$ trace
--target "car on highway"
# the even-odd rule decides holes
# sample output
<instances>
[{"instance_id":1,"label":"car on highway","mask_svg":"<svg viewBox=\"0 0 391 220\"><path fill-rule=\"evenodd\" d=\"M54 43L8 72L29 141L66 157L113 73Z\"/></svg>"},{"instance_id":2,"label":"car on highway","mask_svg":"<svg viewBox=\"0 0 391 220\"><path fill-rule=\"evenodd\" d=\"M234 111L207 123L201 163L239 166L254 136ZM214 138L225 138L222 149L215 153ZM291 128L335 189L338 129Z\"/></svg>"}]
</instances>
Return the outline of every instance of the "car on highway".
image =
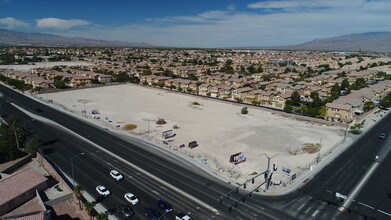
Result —
<instances>
[{"instance_id":1,"label":"car on highway","mask_svg":"<svg viewBox=\"0 0 391 220\"><path fill-rule=\"evenodd\" d=\"M132 208L127 205L120 203L122 204L117 205L117 211L122 213L122 215L123 213L125 217L129 217L133 215L134 215L134 210L133 212Z\"/></svg>"},{"instance_id":2,"label":"car on highway","mask_svg":"<svg viewBox=\"0 0 391 220\"><path fill-rule=\"evenodd\" d=\"M168 213L166 212L171 212L173 210L171 206L166 202L162 200L158 200L156 203L156 206L161 209L165 212Z\"/></svg>"},{"instance_id":3,"label":"car on highway","mask_svg":"<svg viewBox=\"0 0 391 220\"><path fill-rule=\"evenodd\" d=\"M124 196L125 199L133 205L137 205L135 204L139 203L139 200L134 194L130 193L126 193Z\"/></svg>"},{"instance_id":4,"label":"car on highway","mask_svg":"<svg viewBox=\"0 0 391 220\"><path fill-rule=\"evenodd\" d=\"M154 220L160 220L162 216L158 210L153 208L148 207L148 208L145 209L145 215L150 218Z\"/></svg>"},{"instance_id":5,"label":"car on highway","mask_svg":"<svg viewBox=\"0 0 391 220\"><path fill-rule=\"evenodd\" d=\"M96 191L102 196L106 197L110 195L110 191L104 186L103 185L99 185L96 187Z\"/></svg>"},{"instance_id":6,"label":"car on highway","mask_svg":"<svg viewBox=\"0 0 391 220\"><path fill-rule=\"evenodd\" d=\"M378 138L383 140L386 139L386 134L384 133L380 133L378 137Z\"/></svg>"},{"instance_id":7,"label":"car on highway","mask_svg":"<svg viewBox=\"0 0 391 220\"><path fill-rule=\"evenodd\" d=\"M118 181L123 179L123 175L119 172L116 170L111 170L110 173L111 177Z\"/></svg>"}]
</instances>

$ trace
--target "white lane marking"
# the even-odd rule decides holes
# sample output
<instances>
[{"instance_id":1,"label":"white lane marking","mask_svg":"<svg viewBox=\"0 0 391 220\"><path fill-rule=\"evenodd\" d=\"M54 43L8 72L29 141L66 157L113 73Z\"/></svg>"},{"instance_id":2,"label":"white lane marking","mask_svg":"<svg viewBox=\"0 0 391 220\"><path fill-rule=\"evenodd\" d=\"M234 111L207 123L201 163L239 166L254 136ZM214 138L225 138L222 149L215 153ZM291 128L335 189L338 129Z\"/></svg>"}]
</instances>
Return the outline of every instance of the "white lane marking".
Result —
<instances>
[{"instance_id":1,"label":"white lane marking","mask_svg":"<svg viewBox=\"0 0 391 220\"><path fill-rule=\"evenodd\" d=\"M311 215L314 219L315 217L319 212L319 210L317 210Z\"/></svg>"},{"instance_id":2,"label":"white lane marking","mask_svg":"<svg viewBox=\"0 0 391 220\"><path fill-rule=\"evenodd\" d=\"M348 196L348 198L339 209L340 211L344 211L345 208L349 208L348 207L355 198L367 181L369 180L370 176L375 170L379 164L377 162L373 164L372 165L365 175Z\"/></svg>"},{"instance_id":3,"label":"white lane marking","mask_svg":"<svg viewBox=\"0 0 391 220\"><path fill-rule=\"evenodd\" d=\"M177 192L189 198L195 202L202 205L202 206L211 211L218 214L218 210L214 208L200 200L181 190L171 185L165 181L159 178L133 164L128 161L104 148L85 138L76 133L69 129L53 121L43 117L34 114L20 107L13 103L11 103L12 105L31 117L41 121L49 123L59 127L73 135L79 138L100 150L111 156L115 158L119 161L135 169L140 173L142 173L147 176L148 176L155 181L160 183Z\"/></svg>"},{"instance_id":4,"label":"white lane marking","mask_svg":"<svg viewBox=\"0 0 391 220\"><path fill-rule=\"evenodd\" d=\"M306 204L302 204L298 209L299 212L305 205Z\"/></svg>"},{"instance_id":5,"label":"white lane marking","mask_svg":"<svg viewBox=\"0 0 391 220\"><path fill-rule=\"evenodd\" d=\"M306 214L310 211L312 207L310 207L305 211L305 215Z\"/></svg>"}]
</instances>

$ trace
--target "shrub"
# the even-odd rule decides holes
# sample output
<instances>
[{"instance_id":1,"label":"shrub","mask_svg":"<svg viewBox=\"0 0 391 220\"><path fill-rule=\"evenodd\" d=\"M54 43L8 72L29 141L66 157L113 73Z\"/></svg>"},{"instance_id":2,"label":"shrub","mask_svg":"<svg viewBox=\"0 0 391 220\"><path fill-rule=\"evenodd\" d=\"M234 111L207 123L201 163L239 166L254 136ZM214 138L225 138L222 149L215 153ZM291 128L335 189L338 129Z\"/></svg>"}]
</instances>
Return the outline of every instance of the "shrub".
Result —
<instances>
[{"instance_id":1,"label":"shrub","mask_svg":"<svg viewBox=\"0 0 391 220\"><path fill-rule=\"evenodd\" d=\"M166 124L166 121L163 119L158 119L156 122L156 124L160 125L165 124Z\"/></svg>"},{"instance_id":2,"label":"shrub","mask_svg":"<svg viewBox=\"0 0 391 220\"><path fill-rule=\"evenodd\" d=\"M179 129L180 127L178 125L174 125L173 128L174 129Z\"/></svg>"},{"instance_id":3,"label":"shrub","mask_svg":"<svg viewBox=\"0 0 391 220\"><path fill-rule=\"evenodd\" d=\"M248 114L248 110L247 107L243 107L241 110L241 114Z\"/></svg>"},{"instance_id":4,"label":"shrub","mask_svg":"<svg viewBox=\"0 0 391 220\"><path fill-rule=\"evenodd\" d=\"M126 124L123 128L123 130L132 130L138 127L136 126L138 125L132 124Z\"/></svg>"},{"instance_id":5,"label":"shrub","mask_svg":"<svg viewBox=\"0 0 391 220\"><path fill-rule=\"evenodd\" d=\"M191 103L194 105L200 105L200 103L196 102Z\"/></svg>"},{"instance_id":6,"label":"shrub","mask_svg":"<svg viewBox=\"0 0 391 220\"><path fill-rule=\"evenodd\" d=\"M294 109L291 105L287 104L286 104L283 110L288 113L291 113Z\"/></svg>"},{"instance_id":7,"label":"shrub","mask_svg":"<svg viewBox=\"0 0 391 220\"><path fill-rule=\"evenodd\" d=\"M27 153L33 153L37 152L38 149L40 145L40 141L38 139L34 138L31 139L30 139L25 143L24 147Z\"/></svg>"}]
</instances>

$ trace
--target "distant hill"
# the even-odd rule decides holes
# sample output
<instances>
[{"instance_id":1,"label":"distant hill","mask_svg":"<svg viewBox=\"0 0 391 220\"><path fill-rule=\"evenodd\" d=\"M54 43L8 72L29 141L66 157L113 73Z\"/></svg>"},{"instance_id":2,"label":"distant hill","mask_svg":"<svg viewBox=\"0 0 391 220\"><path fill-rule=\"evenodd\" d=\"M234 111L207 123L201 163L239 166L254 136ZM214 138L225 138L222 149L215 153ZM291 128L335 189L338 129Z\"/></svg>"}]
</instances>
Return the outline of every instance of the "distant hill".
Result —
<instances>
[{"instance_id":1,"label":"distant hill","mask_svg":"<svg viewBox=\"0 0 391 220\"><path fill-rule=\"evenodd\" d=\"M236 47L230 49L264 49L287 50L313 50L336 51L370 51L387 52L391 52L391 32L367 32L369 33L354 34L332 37L328 38L318 39L300 44L296 45L280 46L267 46L253 47Z\"/></svg>"},{"instance_id":2,"label":"distant hill","mask_svg":"<svg viewBox=\"0 0 391 220\"><path fill-rule=\"evenodd\" d=\"M296 45L276 47L273 47L273 49L280 49L303 50L327 50L350 51L360 51L358 50L367 51L372 51L391 52L391 32L368 32L370 33L353 34L333 37L329 38L319 39Z\"/></svg>"},{"instance_id":3,"label":"distant hill","mask_svg":"<svg viewBox=\"0 0 391 220\"><path fill-rule=\"evenodd\" d=\"M77 37L65 37L57 35L36 33L31 33L19 32L2 29L0 29L0 45L5 46L39 46L62 47L118 47L153 47L150 44L142 42L129 42L113 41L99 40L87 38Z\"/></svg>"}]
</instances>

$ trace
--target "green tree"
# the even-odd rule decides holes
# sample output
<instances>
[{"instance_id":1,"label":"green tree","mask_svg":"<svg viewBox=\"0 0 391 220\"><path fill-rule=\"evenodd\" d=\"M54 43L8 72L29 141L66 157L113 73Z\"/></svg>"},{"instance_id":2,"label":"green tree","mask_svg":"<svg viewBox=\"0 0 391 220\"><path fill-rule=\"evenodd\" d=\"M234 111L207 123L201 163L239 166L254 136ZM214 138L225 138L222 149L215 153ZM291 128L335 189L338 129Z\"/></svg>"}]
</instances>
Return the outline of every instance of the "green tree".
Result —
<instances>
[{"instance_id":1,"label":"green tree","mask_svg":"<svg viewBox=\"0 0 391 220\"><path fill-rule=\"evenodd\" d=\"M62 80L63 78L63 76L59 75L57 75L52 78L56 81L57 80Z\"/></svg>"},{"instance_id":2,"label":"green tree","mask_svg":"<svg viewBox=\"0 0 391 220\"><path fill-rule=\"evenodd\" d=\"M255 73L255 69L256 70L254 66L253 65L249 65L251 66L247 67L247 71L251 74Z\"/></svg>"},{"instance_id":3,"label":"green tree","mask_svg":"<svg viewBox=\"0 0 391 220\"><path fill-rule=\"evenodd\" d=\"M324 118L327 114L327 110L326 106L323 106L319 108L318 113L320 117Z\"/></svg>"},{"instance_id":4,"label":"green tree","mask_svg":"<svg viewBox=\"0 0 391 220\"><path fill-rule=\"evenodd\" d=\"M303 112L305 115L308 110L308 106L306 105L300 105L298 108L303 116Z\"/></svg>"},{"instance_id":5,"label":"green tree","mask_svg":"<svg viewBox=\"0 0 391 220\"><path fill-rule=\"evenodd\" d=\"M312 117L316 117L319 113L319 108L317 107L309 107L307 113L308 116Z\"/></svg>"},{"instance_id":6,"label":"green tree","mask_svg":"<svg viewBox=\"0 0 391 220\"><path fill-rule=\"evenodd\" d=\"M301 102L301 98L299 93L296 89L292 94L291 97L291 104L294 106L299 106Z\"/></svg>"},{"instance_id":7,"label":"green tree","mask_svg":"<svg viewBox=\"0 0 391 220\"><path fill-rule=\"evenodd\" d=\"M335 83L331 89L331 97L334 99L338 99L338 98L340 95L341 89L338 83L336 83L336 85Z\"/></svg>"},{"instance_id":8,"label":"green tree","mask_svg":"<svg viewBox=\"0 0 391 220\"><path fill-rule=\"evenodd\" d=\"M288 104L286 104L283 110L288 113L290 113L294 110L293 106L292 106Z\"/></svg>"},{"instance_id":9,"label":"green tree","mask_svg":"<svg viewBox=\"0 0 391 220\"><path fill-rule=\"evenodd\" d=\"M341 84L340 89L343 90L348 90L349 91L350 84L349 83L348 79L344 79Z\"/></svg>"},{"instance_id":10,"label":"green tree","mask_svg":"<svg viewBox=\"0 0 391 220\"><path fill-rule=\"evenodd\" d=\"M355 82L352 84L351 89L356 90L358 90L362 88L366 87L366 84L364 79L362 78L357 78Z\"/></svg>"},{"instance_id":11,"label":"green tree","mask_svg":"<svg viewBox=\"0 0 391 220\"><path fill-rule=\"evenodd\" d=\"M248 114L248 108L247 107L243 107L241 110L241 114Z\"/></svg>"},{"instance_id":12,"label":"green tree","mask_svg":"<svg viewBox=\"0 0 391 220\"><path fill-rule=\"evenodd\" d=\"M81 202L82 194L85 189L83 185L78 184L74 186L73 191L74 193L76 198L78 199L80 211L82 208L82 204Z\"/></svg>"},{"instance_id":13,"label":"green tree","mask_svg":"<svg viewBox=\"0 0 391 220\"><path fill-rule=\"evenodd\" d=\"M391 106L391 93L388 93L379 103L382 107L386 108L390 108Z\"/></svg>"},{"instance_id":14,"label":"green tree","mask_svg":"<svg viewBox=\"0 0 391 220\"><path fill-rule=\"evenodd\" d=\"M366 112L371 110L375 108L375 105L373 101L368 101L364 103L363 110L366 111Z\"/></svg>"},{"instance_id":15,"label":"green tree","mask_svg":"<svg viewBox=\"0 0 391 220\"><path fill-rule=\"evenodd\" d=\"M98 213L97 217L96 215L96 220L108 220L108 213Z\"/></svg>"},{"instance_id":16,"label":"green tree","mask_svg":"<svg viewBox=\"0 0 391 220\"><path fill-rule=\"evenodd\" d=\"M37 152L38 149L40 145L40 141L36 138L31 138L33 139L29 139L26 143L25 141L24 147L25 151L30 154L33 153Z\"/></svg>"},{"instance_id":17,"label":"green tree","mask_svg":"<svg viewBox=\"0 0 391 220\"><path fill-rule=\"evenodd\" d=\"M315 92L311 92L310 96L312 100L311 104L309 105L312 107L319 107L323 105L323 103L319 96L318 92L314 91Z\"/></svg>"},{"instance_id":18,"label":"green tree","mask_svg":"<svg viewBox=\"0 0 391 220\"><path fill-rule=\"evenodd\" d=\"M84 207L90 217L90 219L93 219L93 213L95 205L95 203L91 202L85 202L84 205Z\"/></svg>"},{"instance_id":19,"label":"green tree","mask_svg":"<svg viewBox=\"0 0 391 220\"><path fill-rule=\"evenodd\" d=\"M61 80L55 80L54 82L54 86L57 88L65 88L65 82Z\"/></svg>"}]
</instances>

